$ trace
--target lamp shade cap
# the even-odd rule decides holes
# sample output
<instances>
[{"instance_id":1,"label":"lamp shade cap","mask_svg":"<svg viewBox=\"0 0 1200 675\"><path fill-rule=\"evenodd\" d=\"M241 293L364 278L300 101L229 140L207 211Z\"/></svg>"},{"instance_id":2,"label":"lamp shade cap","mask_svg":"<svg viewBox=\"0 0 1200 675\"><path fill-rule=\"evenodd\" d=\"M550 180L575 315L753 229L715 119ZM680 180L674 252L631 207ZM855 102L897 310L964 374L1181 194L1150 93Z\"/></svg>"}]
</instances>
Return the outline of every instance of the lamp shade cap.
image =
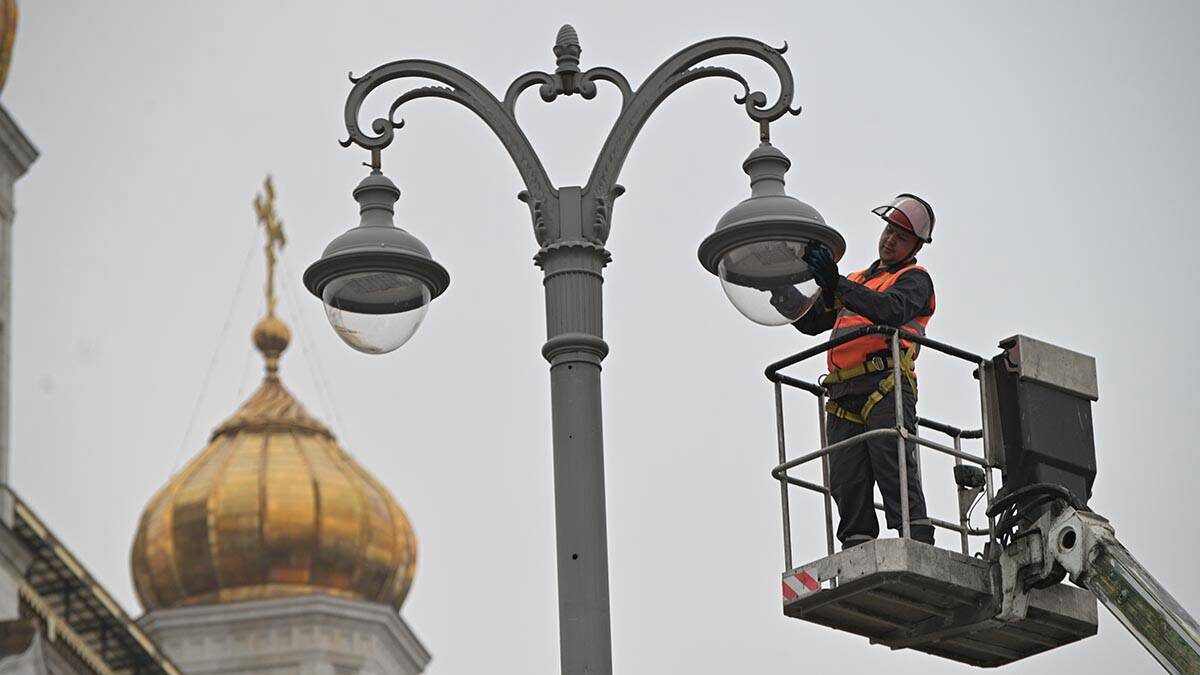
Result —
<instances>
[{"instance_id":1,"label":"lamp shade cap","mask_svg":"<svg viewBox=\"0 0 1200 675\"><path fill-rule=\"evenodd\" d=\"M309 266L304 275L304 284L309 291L318 297L323 297L324 287L333 279L350 274L366 272L385 272L411 276L421 281L428 287L431 299L439 296L449 286L450 276L444 267L432 259L429 249L417 238L404 230L393 227L360 226L347 231L329 243L320 259Z\"/></svg>"}]
</instances>

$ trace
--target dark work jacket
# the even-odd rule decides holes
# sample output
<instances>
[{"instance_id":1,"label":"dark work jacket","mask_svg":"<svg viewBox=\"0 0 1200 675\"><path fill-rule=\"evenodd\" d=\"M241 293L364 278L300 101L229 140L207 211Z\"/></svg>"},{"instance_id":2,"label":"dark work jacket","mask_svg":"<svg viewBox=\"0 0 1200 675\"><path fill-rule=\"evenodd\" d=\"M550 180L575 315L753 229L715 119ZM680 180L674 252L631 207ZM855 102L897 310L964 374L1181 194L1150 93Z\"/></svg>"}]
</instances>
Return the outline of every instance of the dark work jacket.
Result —
<instances>
[{"instance_id":1,"label":"dark work jacket","mask_svg":"<svg viewBox=\"0 0 1200 675\"><path fill-rule=\"evenodd\" d=\"M845 276L840 276L834 297L844 306L869 319L877 325L902 326L918 316L929 313L934 291L932 279L926 271L912 270L902 275L884 292L876 292L861 284L849 281ZM791 325L807 335L817 335L832 329L838 312L834 309L825 309L824 303L819 304ZM844 383L829 384L829 397L835 400L846 396L867 394L877 389L879 381L887 377L888 371L861 376ZM883 268L877 259L865 272L867 281L887 272L893 272L917 262L914 257L903 262ZM890 356L890 350L877 354L886 358Z\"/></svg>"}]
</instances>

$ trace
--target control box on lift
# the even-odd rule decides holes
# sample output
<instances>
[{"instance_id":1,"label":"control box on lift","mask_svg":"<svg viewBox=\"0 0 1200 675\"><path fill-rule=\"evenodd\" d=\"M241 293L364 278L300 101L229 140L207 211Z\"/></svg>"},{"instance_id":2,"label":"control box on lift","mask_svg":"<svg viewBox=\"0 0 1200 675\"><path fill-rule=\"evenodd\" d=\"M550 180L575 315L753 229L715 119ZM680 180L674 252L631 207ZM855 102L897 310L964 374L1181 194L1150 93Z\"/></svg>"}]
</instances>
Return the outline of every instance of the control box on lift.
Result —
<instances>
[{"instance_id":1,"label":"control box on lift","mask_svg":"<svg viewBox=\"0 0 1200 675\"><path fill-rule=\"evenodd\" d=\"M1040 483L1058 485L1070 491L1080 504L1087 504L1097 470L1091 403L1099 399L1095 358L1017 334L999 343L1003 352L992 359L992 405L989 411L989 451L996 456L989 458L1004 471L1001 494L1008 494L1027 486Z\"/></svg>"}]
</instances>

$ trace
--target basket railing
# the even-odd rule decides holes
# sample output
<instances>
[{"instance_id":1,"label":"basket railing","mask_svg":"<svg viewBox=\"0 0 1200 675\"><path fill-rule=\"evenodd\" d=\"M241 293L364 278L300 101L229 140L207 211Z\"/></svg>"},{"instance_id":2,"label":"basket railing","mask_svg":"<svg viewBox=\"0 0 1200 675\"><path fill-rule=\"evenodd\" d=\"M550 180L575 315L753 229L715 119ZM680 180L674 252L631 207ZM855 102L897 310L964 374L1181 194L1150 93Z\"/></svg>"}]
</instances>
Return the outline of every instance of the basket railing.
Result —
<instances>
[{"instance_id":1,"label":"basket railing","mask_svg":"<svg viewBox=\"0 0 1200 675\"><path fill-rule=\"evenodd\" d=\"M956 465L967 463L982 467L985 476L986 506L990 507L995 494L992 471L996 467L989 461L988 402L987 380L991 365L987 359L950 345L896 327L873 325L860 328L770 364L764 372L774 388L779 463L770 473L780 484L785 571L793 569L791 522L789 488L794 487L823 494L827 554L834 555L835 549L829 458L834 453L873 438L891 437L896 439L899 472L901 523L901 537L910 538L908 472L914 469L920 478L920 449L924 448L953 457ZM949 436L951 444L941 443L907 430L899 385L895 390L896 426L871 430L831 445L828 439L826 411L827 390L822 385L786 375L782 371L856 339L873 334L889 336L895 382L901 382L900 340L915 342L923 348L944 354L971 364L978 380L982 426L978 429L965 429L924 417L916 417L916 426ZM783 390L785 386L812 394L817 404L821 448L789 460L786 442ZM969 555L970 537L988 537L988 542L995 539L995 518L989 517L987 528L972 528L969 521L969 505L959 501L957 522L930 517L933 527L958 532L962 554ZM793 470L820 459L822 482L818 484L789 474ZM984 455L979 456L963 451L963 439L981 439ZM918 447L915 467L908 467L907 441L913 441ZM883 511L884 506L876 501L875 510Z\"/></svg>"}]
</instances>

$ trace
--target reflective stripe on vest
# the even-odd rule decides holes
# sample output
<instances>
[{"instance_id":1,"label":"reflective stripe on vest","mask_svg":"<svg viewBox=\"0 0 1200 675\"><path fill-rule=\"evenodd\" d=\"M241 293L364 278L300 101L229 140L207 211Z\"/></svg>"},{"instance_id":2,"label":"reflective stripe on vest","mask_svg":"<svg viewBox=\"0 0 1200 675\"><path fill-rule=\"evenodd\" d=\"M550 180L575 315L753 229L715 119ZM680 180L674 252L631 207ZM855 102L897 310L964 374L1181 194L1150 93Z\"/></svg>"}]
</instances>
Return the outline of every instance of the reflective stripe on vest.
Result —
<instances>
[{"instance_id":1,"label":"reflective stripe on vest","mask_svg":"<svg viewBox=\"0 0 1200 675\"><path fill-rule=\"evenodd\" d=\"M828 352L827 360L829 372L862 364L873 354L888 351L890 347L890 335L867 335L834 348ZM884 292L892 286L901 275L911 270L926 271L922 266L912 264L894 272L881 274L869 280L866 279L866 270L847 275L847 280L864 285L875 292ZM838 314L831 333L831 340L840 337L852 330L866 326L874 325L873 321L844 307ZM917 316L901 327L905 330L923 336L936 306L935 296L931 296L929 314ZM900 343L901 349L905 350L912 346L911 341L901 338Z\"/></svg>"}]
</instances>

